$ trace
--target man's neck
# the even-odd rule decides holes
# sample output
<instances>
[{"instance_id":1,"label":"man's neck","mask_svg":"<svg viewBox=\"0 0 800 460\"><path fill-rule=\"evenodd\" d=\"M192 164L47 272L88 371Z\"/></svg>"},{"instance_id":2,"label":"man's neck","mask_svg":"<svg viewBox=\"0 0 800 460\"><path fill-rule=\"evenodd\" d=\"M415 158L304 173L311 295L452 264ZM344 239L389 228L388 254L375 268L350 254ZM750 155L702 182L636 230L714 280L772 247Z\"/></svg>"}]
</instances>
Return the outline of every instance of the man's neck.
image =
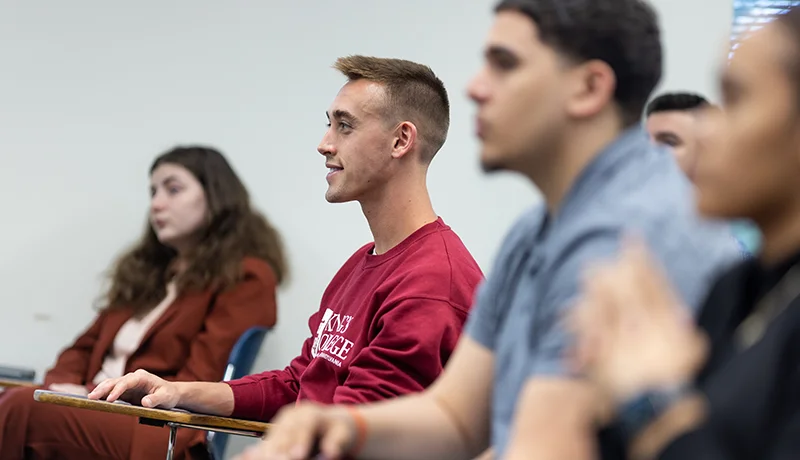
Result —
<instances>
[{"instance_id":1,"label":"man's neck","mask_svg":"<svg viewBox=\"0 0 800 460\"><path fill-rule=\"evenodd\" d=\"M764 264L771 265L778 263L800 251L800 203L794 203L792 212L787 213L787 208L781 209L782 216L780 218L766 219L757 219L757 222L762 232L762 243L759 257Z\"/></svg>"},{"instance_id":2,"label":"man's neck","mask_svg":"<svg viewBox=\"0 0 800 460\"><path fill-rule=\"evenodd\" d=\"M530 179L541 192L551 215L556 214L570 190L580 175L595 158L623 132L614 119L604 123L595 123L575 127L573 131L564 136L563 142L555 147L552 152L548 152L550 160L544 168L539 165L530 167L522 173Z\"/></svg>"},{"instance_id":3,"label":"man's neck","mask_svg":"<svg viewBox=\"0 0 800 460\"><path fill-rule=\"evenodd\" d=\"M434 222L438 217L433 209L423 176L414 180L389 184L380 192L380 196L361 202L362 210L368 222L375 244L375 254L383 254L404 240L424 225Z\"/></svg>"}]
</instances>

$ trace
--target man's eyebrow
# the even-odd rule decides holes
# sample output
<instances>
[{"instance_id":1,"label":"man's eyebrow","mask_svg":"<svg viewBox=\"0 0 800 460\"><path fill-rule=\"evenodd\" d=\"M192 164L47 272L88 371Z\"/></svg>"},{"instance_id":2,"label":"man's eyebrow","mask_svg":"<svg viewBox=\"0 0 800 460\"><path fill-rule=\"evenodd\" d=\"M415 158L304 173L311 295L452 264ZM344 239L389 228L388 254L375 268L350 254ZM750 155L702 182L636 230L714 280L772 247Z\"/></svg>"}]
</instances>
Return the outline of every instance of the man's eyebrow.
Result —
<instances>
[{"instance_id":1,"label":"man's eyebrow","mask_svg":"<svg viewBox=\"0 0 800 460\"><path fill-rule=\"evenodd\" d=\"M655 133L654 138L658 141L667 141L671 140L676 141L683 141L675 132L664 130L666 131L659 131Z\"/></svg>"},{"instance_id":2,"label":"man's eyebrow","mask_svg":"<svg viewBox=\"0 0 800 460\"><path fill-rule=\"evenodd\" d=\"M510 49L504 46L500 45L491 45L486 49L485 54L486 59L505 59L518 60L517 55Z\"/></svg>"},{"instance_id":3,"label":"man's eyebrow","mask_svg":"<svg viewBox=\"0 0 800 460\"><path fill-rule=\"evenodd\" d=\"M341 119L346 118L346 119L355 120L356 118L353 114L345 110L341 109L336 109L333 113L333 117L337 119Z\"/></svg>"}]
</instances>

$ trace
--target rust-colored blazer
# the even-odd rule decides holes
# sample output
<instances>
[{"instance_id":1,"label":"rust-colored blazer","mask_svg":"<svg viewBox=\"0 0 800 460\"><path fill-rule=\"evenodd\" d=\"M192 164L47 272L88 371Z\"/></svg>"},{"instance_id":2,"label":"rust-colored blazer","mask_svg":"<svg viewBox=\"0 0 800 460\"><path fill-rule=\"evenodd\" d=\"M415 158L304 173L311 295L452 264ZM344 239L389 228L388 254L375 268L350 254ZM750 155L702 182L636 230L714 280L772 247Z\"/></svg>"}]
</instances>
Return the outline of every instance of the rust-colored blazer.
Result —
<instances>
[{"instance_id":1,"label":"rust-colored blazer","mask_svg":"<svg viewBox=\"0 0 800 460\"><path fill-rule=\"evenodd\" d=\"M273 326L276 322L276 279L273 271L267 263L259 259L248 258L244 260L244 279L233 287L221 292L191 292L179 295L145 334L138 348L128 359L124 372L132 372L141 368L168 380L183 381L221 381L229 355L236 341L249 328L255 326ZM116 335L121 327L132 315L131 309L116 309L101 312L91 326L60 354L55 365L45 374L44 387L54 383L70 383L94 387L92 381L101 368L104 358L110 350ZM179 444L203 442L203 433L193 430L180 430ZM167 451L165 446L159 456ZM151 458L143 454L140 458Z\"/></svg>"}]
</instances>

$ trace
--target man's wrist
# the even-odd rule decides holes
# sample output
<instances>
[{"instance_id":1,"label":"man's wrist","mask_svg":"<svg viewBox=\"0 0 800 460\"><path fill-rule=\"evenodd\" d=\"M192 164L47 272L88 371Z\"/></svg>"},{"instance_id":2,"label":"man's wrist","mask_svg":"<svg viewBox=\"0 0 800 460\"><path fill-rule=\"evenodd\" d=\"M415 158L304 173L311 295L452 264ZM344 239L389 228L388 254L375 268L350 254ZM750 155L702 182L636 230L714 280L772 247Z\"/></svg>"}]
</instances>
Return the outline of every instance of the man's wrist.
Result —
<instances>
[{"instance_id":1,"label":"man's wrist","mask_svg":"<svg viewBox=\"0 0 800 460\"><path fill-rule=\"evenodd\" d=\"M196 407L202 399L199 399L196 395L198 391L202 394L203 389L198 389L194 382L170 382L173 387L176 396L175 407L200 412L204 412L203 408Z\"/></svg>"},{"instance_id":2,"label":"man's wrist","mask_svg":"<svg viewBox=\"0 0 800 460\"><path fill-rule=\"evenodd\" d=\"M175 391L176 397L177 395L176 407L181 406L185 402L186 398L186 385L183 384L186 382L171 382Z\"/></svg>"},{"instance_id":3,"label":"man's wrist","mask_svg":"<svg viewBox=\"0 0 800 460\"><path fill-rule=\"evenodd\" d=\"M349 455L354 458L362 451L366 442L368 429L366 419L356 406L345 406L344 408L347 412L353 427L354 435L352 442L347 450Z\"/></svg>"}]
</instances>

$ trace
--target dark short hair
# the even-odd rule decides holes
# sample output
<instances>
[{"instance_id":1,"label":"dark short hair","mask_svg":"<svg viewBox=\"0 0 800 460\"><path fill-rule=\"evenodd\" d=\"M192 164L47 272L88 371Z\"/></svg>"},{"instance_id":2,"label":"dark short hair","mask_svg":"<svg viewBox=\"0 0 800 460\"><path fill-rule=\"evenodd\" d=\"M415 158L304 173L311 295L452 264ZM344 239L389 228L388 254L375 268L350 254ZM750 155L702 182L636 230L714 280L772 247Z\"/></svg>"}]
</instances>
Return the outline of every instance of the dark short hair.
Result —
<instances>
[{"instance_id":1,"label":"dark short hair","mask_svg":"<svg viewBox=\"0 0 800 460\"><path fill-rule=\"evenodd\" d=\"M662 49L657 15L649 4L641 0L501 0L494 11L516 10L530 17L537 27L540 40L568 58L582 62L597 59L608 64L615 74L616 84L614 99L620 108L624 124L630 126L639 122L643 110L652 92L662 77Z\"/></svg>"},{"instance_id":2,"label":"dark short hair","mask_svg":"<svg viewBox=\"0 0 800 460\"><path fill-rule=\"evenodd\" d=\"M662 94L652 100L647 106L644 113L648 117L654 113L669 111L688 111L711 106L710 102L704 97L698 94L686 92L673 92Z\"/></svg>"}]
</instances>

